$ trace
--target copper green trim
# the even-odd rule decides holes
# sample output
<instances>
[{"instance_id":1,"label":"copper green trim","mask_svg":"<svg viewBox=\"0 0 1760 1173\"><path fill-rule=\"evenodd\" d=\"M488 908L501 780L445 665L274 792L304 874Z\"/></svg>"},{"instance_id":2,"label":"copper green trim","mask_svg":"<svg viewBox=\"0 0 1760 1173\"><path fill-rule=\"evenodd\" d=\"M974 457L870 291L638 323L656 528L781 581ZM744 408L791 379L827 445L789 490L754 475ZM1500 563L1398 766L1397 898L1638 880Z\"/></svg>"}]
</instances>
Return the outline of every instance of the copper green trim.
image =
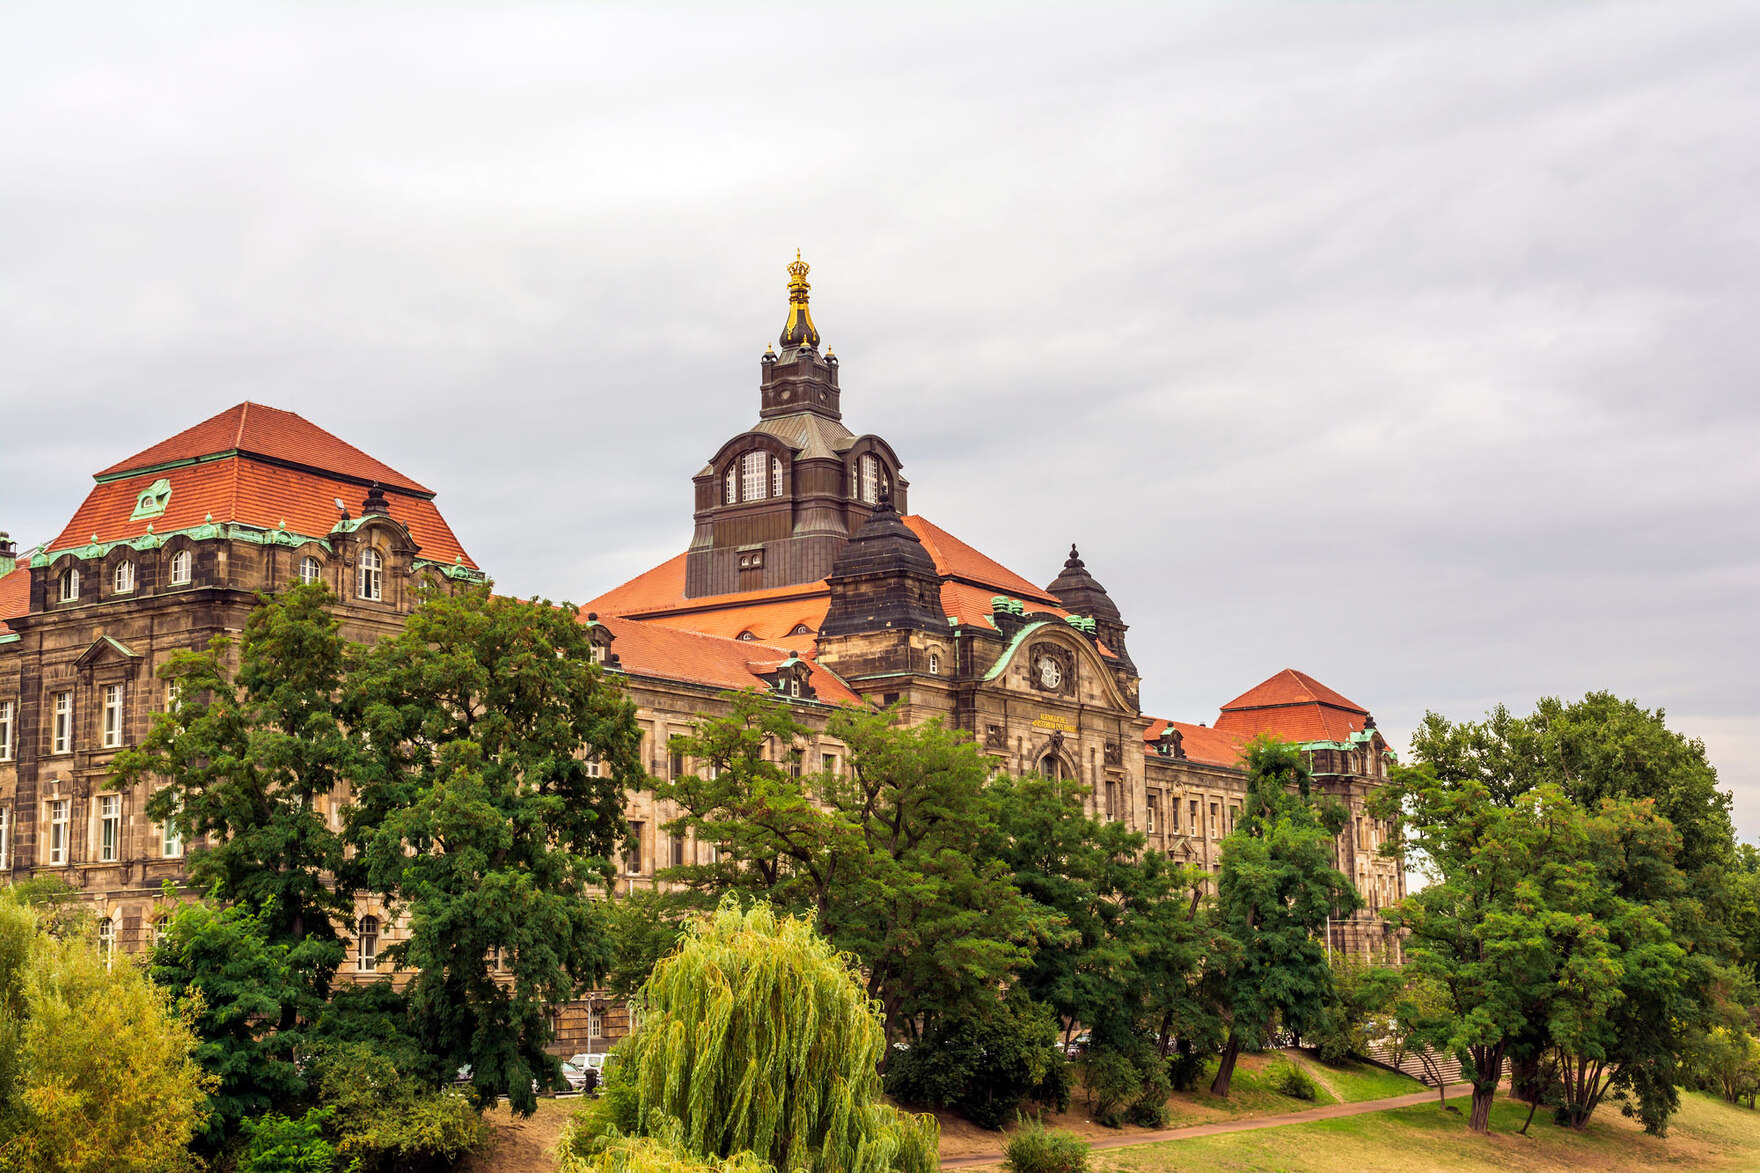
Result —
<instances>
[{"instance_id":1,"label":"copper green trim","mask_svg":"<svg viewBox=\"0 0 1760 1173\"><path fill-rule=\"evenodd\" d=\"M168 471L179 468L240 456L240 451L236 449L155 464L102 475L94 476L94 481L101 484L151 473Z\"/></svg>"},{"instance_id":2,"label":"copper green trim","mask_svg":"<svg viewBox=\"0 0 1760 1173\"><path fill-rule=\"evenodd\" d=\"M458 557L453 564L446 564L435 560L418 558L413 561L413 568L419 571L425 568L436 568L445 577L460 581L481 582L487 581L486 572L462 565L462 557Z\"/></svg>"},{"instance_id":3,"label":"copper green trim","mask_svg":"<svg viewBox=\"0 0 1760 1173\"><path fill-rule=\"evenodd\" d=\"M1010 642L983 679L987 682L1002 676L1016 651L1030 634L1047 626L1049 621L1040 620L1031 623L1021 629Z\"/></svg>"},{"instance_id":4,"label":"copper green trim","mask_svg":"<svg viewBox=\"0 0 1760 1173\"><path fill-rule=\"evenodd\" d=\"M7 634L0 634L0 645L16 642L20 641L22 637L14 632Z\"/></svg>"},{"instance_id":5,"label":"copper green trim","mask_svg":"<svg viewBox=\"0 0 1760 1173\"><path fill-rule=\"evenodd\" d=\"M150 524L146 533L138 537L52 550L42 547L30 558L30 567L46 567L55 559L71 552L85 559L98 559L120 546L146 552L161 547L173 536L187 536L196 541L223 538L268 546L279 545L294 547L315 543L330 554L335 550L327 539L300 534L283 529L268 529L234 523L214 523L210 520L199 526L157 533Z\"/></svg>"}]
</instances>

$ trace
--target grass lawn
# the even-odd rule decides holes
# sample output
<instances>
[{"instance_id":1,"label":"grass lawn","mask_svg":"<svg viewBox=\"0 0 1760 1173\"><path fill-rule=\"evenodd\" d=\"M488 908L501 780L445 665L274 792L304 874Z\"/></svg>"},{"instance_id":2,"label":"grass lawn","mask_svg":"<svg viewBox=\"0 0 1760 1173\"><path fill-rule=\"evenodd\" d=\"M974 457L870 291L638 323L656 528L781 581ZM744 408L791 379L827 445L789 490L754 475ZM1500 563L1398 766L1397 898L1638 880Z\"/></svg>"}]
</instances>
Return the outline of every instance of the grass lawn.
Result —
<instances>
[{"instance_id":1,"label":"grass lawn","mask_svg":"<svg viewBox=\"0 0 1760 1173\"><path fill-rule=\"evenodd\" d=\"M1501 1173L1536 1170L1548 1173L1591 1169L1598 1173L1649 1173L1664 1170L1752 1170L1760 1166L1760 1114L1707 1096L1686 1093L1667 1139L1648 1137L1614 1108L1603 1107L1583 1135L1556 1126L1541 1113L1526 1136L1517 1135L1527 1108L1498 1096L1489 1137L1473 1136L1465 1125L1466 1098L1457 1096L1448 1101L1462 1110L1458 1115L1431 1104L1301 1125L1093 1152L1090 1166L1098 1173L1357 1173L1363 1170L1399 1170L1403 1173Z\"/></svg>"},{"instance_id":2,"label":"grass lawn","mask_svg":"<svg viewBox=\"0 0 1760 1173\"><path fill-rule=\"evenodd\" d=\"M1343 1101L1352 1103L1398 1097L1428 1090L1423 1083L1406 1075L1370 1064L1353 1061L1335 1065L1322 1062L1315 1053L1303 1051L1302 1061L1316 1077L1328 1085Z\"/></svg>"}]
</instances>

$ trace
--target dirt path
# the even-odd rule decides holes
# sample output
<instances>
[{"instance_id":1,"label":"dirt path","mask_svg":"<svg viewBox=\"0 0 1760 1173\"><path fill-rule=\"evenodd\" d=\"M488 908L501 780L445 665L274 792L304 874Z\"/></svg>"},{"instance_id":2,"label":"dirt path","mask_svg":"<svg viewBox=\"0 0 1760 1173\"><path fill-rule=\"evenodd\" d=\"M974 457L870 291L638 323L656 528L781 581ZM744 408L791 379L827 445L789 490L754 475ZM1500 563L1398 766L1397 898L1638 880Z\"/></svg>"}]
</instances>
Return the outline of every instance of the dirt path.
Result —
<instances>
[{"instance_id":1,"label":"dirt path","mask_svg":"<svg viewBox=\"0 0 1760 1173\"><path fill-rule=\"evenodd\" d=\"M1438 1095L1433 1088L1422 1092L1380 1100L1329 1105L1289 1113L1196 1125L1156 1132L1145 1132L1087 1142L1092 1149L1109 1149L1174 1140L1179 1140L1338 1118L1435 1102ZM943 1159L940 1166L945 1169L999 1164L1004 1156L998 1151ZM1446 1092L1464 1094L1470 1090L1469 1083L1450 1085Z\"/></svg>"},{"instance_id":2,"label":"dirt path","mask_svg":"<svg viewBox=\"0 0 1760 1173\"><path fill-rule=\"evenodd\" d=\"M1281 1053L1337 1101L1344 1102L1348 1099L1314 1066L1309 1064L1297 1048L1284 1048Z\"/></svg>"}]
</instances>

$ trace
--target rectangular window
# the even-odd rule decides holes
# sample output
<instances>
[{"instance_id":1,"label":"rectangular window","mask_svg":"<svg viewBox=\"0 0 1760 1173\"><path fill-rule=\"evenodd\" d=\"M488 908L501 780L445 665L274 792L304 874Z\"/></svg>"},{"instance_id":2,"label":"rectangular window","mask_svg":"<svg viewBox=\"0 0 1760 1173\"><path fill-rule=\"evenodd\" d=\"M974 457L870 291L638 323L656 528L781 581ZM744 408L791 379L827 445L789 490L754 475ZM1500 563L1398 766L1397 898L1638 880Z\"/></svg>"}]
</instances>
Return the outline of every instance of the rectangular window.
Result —
<instances>
[{"instance_id":1,"label":"rectangular window","mask_svg":"<svg viewBox=\"0 0 1760 1173\"><path fill-rule=\"evenodd\" d=\"M675 780L682 778L685 773L684 755L675 752L669 755L668 766L670 779Z\"/></svg>"},{"instance_id":2,"label":"rectangular window","mask_svg":"<svg viewBox=\"0 0 1760 1173\"><path fill-rule=\"evenodd\" d=\"M1189 828L1192 835L1201 835L1200 812L1200 804L1198 800L1189 800Z\"/></svg>"},{"instance_id":3,"label":"rectangular window","mask_svg":"<svg viewBox=\"0 0 1760 1173\"><path fill-rule=\"evenodd\" d=\"M72 752L72 691L62 691L54 694L53 707L53 727L52 752L56 754L66 754Z\"/></svg>"},{"instance_id":4,"label":"rectangular window","mask_svg":"<svg viewBox=\"0 0 1760 1173\"><path fill-rule=\"evenodd\" d=\"M599 1039L603 1037L603 1017L601 1012L597 1010L590 1010L588 1018L588 1038L593 1039Z\"/></svg>"},{"instance_id":5,"label":"rectangular window","mask_svg":"<svg viewBox=\"0 0 1760 1173\"><path fill-rule=\"evenodd\" d=\"M0 808L0 871L10 870L11 865L11 842L12 820L10 808Z\"/></svg>"},{"instance_id":6,"label":"rectangular window","mask_svg":"<svg viewBox=\"0 0 1760 1173\"><path fill-rule=\"evenodd\" d=\"M99 797L99 862L113 863L119 861L121 830L121 801L119 795L105 795Z\"/></svg>"},{"instance_id":7,"label":"rectangular window","mask_svg":"<svg viewBox=\"0 0 1760 1173\"><path fill-rule=\"evenodd\" d=\"M766 453L753 451L746 454L742 459L741 471L742 477L742 499L747 501L764 499L765 491Z\"/></svg>"},{"instance_id":8,"label":"rectangular window","mask_svg":"<svg viewBox=\"0 0 1760 1173\"><path fill-rule=\"evenodd\" d=\"M835 775L839 772L840 759L838 753L822 753L820 757L822 772Z\"/></svg>"},{"instance_id":9,"label":"rectangular window","mask_svg":"<svg viewBox=\"0 0 1760 1173\"><path fill-rule=\"evenodd\" d=\"M13 753L14 701L0 701L0 761L11 760Z\"/></svg>"},{"instance_id":10,"label":"rectangular window","mask_svg":"<svg viewBox=\"0 0 1760 1173\"><path fill-rule=\"evenodd\" d=\"M163 858L180 858L183 854L183 838L176 821L182 810L180 801L174 808L170 817L163 826L162 845Z\"/></svg>"},{"instance_id":11,"label":"rectangular window","mask_svg":"<svg viewBox=\"0 0 1760 1173\"><path fill-rule=\"evenodd\" d=\"M68 859L68 831L70 820L71 800L61 799L50 802L49 864L56 866L66 865Z\"/></svg>"},{"instance_id":12,"label":"rectangular window","mask_svg":"<svg viewBox=\"0 0 1760 1173\"><path fill-rule=\"evenodd\" d=\"M1151 796L1146 799L1146 820L1145 829L1147 833L1152 835L1156 833L1156 819L1158 800L1155 796Z\"/></svg>"},{"instance_id":13,"label":"rectangular window","mask_svg":"<svg viewBox=\"0 0 1760 1173\"><path fill-rule=\"evenodd\" d=\"M630 837L626 842L626 871L633 875L642 874L642 833L645 825L640 822L630 822Z\"/></svg>"},{"instance_id":14,"label":"rectangular window","mask_svg":"<svg viewBox=\"0 0 1760 1173\"><path fill-rule=\"evenodd\" d=\"M602 763L599 759L593 758L585 759L585 771L587 776L593 778L598 778L603 776L603 768Z\"/></svg>"},{"instance_id":15,"label":"rectangular window","mask_svg":"<svg viewBox=\"0 0 1760 1173\"><path fill-rule=\"evenodd\" d=\"M1209 804L1210 828L1210 838L1219 838L1219 804L1213 802Z\"/></svg>"},{"instance_id":16,"label":"rectangular window","mask_svg":"<svg viewBox=\"0 0 1760 1173\"><path fill-rule=\"evenodd\" d=\"M685 863L685 840L683 835L670 835L670 865L674 867L682 867Z\"/></svg>"},{"instance_id":17,"label":"rectangular window","mask_svg":"<svg viewBox=\"0 0 1760 1173\"><path fill-rule=\"evenodd\" d=\"M123 709L123 686L119 684L103 686L103 746L107 748L119 747L122 743Z\"/></svg>"}]
</instances>

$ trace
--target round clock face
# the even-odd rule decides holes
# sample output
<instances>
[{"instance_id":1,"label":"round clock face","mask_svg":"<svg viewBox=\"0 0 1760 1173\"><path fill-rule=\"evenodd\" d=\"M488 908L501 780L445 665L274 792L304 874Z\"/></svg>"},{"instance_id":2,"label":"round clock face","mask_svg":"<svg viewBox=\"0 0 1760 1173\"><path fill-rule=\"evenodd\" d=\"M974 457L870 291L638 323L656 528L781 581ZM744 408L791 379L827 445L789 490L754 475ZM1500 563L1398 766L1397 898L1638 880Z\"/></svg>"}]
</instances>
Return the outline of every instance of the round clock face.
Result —
<instances>
[{"instance_id":1,"label":"round clock face","mask_svg":"<svg viewBox=\"0 0 1760 1173\"><path fill-rule=\"evenodd\" d=\"M1054 658L1047 656L1039 660L1037 666L1041 683L1046 689L1055 689L1060 686L1062 679L1062 668Z\"/></svg>"}]
</instances>

